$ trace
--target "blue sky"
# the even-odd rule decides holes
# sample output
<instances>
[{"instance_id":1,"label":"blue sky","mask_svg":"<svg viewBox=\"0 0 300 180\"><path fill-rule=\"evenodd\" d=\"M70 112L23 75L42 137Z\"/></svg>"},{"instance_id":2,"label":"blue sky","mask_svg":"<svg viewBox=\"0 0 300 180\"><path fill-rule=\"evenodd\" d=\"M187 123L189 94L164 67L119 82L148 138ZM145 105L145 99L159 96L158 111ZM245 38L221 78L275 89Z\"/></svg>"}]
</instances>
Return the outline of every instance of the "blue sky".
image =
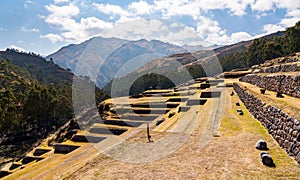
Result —
<instances>
[{"instance_id":1,"label":"blue sky","mask_svg":"<svg viewBox=\"0 0 300 180\"><path fill-rule=\"evenodd\" d=\"M43 55L47 55L54 52L63 46L73 43L80 43L94 36L113 37L135 40L143 38L146 39L156 39L180 45L186 44L193 45L202 45L207 46L215 44L224 45L250 39L281 30L294 25L300 18L300 0L175 0L100 0L96 1L86 0L13 0L2 0L0 3L0 49L4 50L7 48L17 48L21 50L33 52Z\"/></svg>"}]
</instances>

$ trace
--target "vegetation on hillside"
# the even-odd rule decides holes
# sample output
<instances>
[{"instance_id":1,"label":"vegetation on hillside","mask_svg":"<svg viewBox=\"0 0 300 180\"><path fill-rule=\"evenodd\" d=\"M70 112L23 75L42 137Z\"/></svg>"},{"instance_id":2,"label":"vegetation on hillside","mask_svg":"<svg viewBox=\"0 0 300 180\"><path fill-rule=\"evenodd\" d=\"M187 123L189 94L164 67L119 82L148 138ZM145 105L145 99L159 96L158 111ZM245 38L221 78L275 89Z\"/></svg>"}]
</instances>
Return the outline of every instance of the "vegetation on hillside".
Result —
<instances>
[{"instance_id":1,"label":"vegetation on hillside","mask_svg":"<svg viewBox=\"0 0 300 180\"><path fill-rule=\"evenodd\" d=\"M1 136L0 143L9 139L13 140L13 137L18 137L20 138L15 140L21 140L25 137L32 138L41 138L62 125L68 120L73 117L72 106L68 92L66 92L66 88L67 84L61 83L57 89L53 84L47 85L41 85L34 79L30 75L26 70L22 69L15 65L12 65L9 60L0 60L0 100L0 132Z\"/></svg>"},{"instance_id":2,"label":"vegetation on hillside","mask_svg":"<svg viewBox=\"0 0 300 180\"><path fill-rule=\"evenodd\" d=\"M0 52L0 140L0 144L5 143L13 143L16 141L23 141L27 139L38 139L46 137L50 133L56 130L74 117L74 109L72 95L73 91L72 87L73 77L80 85L75 90L77 94L80 94L80 98L86 100L86 88L91 87L95 89L95 94L92 103L99 102L109 97L103 91L95 87L95 84L83 77L76 77L71 73L59 67L52 62L48 62L43 58L38 55L30 53L24 53L9 49L4 52ZM91 101L81 101L76 104L76 111L77 113L91 106Z\"/></svg>"},{"instance_id":3,"label":"vegetation on hillside","mask_svg":"<svg viewBox=\"0 0 300 180\"><path fill-rule=\"evenodd\" d=\"M233 53L228 55L218 57L222 65L224 71L228 71L236 68L240 68L251 67L252 65L263 64L266 60L270 60L279 57L286 56L293 53L300 51L300 21L294 26L286 29L283 36L276 36L268 37L268 36L260 38L253 40L253 42L247 50Z\"/></svg>"},{"instance_id":4,"label":"vegetation on hillside","mask_svg":"<svg viewBox=\"0 0 300 180\"><path fill-rule=\"evenodd\" d=\"M1 51L0 54L0 59L9 59L11 63L27 70L33 78L37 79L40 83L44 84L48 84L52 83L56 85L62 82L67 82L72 83L73 75L72 73L62 68L55 64L54 64L53 60L51 61L47 61L42 57L41 56L34 53L30 53L20 52L18 50L12 49L8 49L5 51Z\"/></svg>"}]
</instances>

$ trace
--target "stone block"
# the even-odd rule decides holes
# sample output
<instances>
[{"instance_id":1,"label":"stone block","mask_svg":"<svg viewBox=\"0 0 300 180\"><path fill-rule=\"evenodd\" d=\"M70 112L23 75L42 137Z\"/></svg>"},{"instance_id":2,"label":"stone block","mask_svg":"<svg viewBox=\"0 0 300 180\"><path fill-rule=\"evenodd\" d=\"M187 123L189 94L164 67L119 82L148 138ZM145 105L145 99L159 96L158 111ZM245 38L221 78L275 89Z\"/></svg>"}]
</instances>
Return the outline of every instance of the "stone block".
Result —
<instances>
[{"instance_id":1,"label":"stone block","mask_svg":"<svg viewBox=\"0 0 300 180\"><path fill-rule=\"evenodd\" d=\"M295 129L292 133L293 138L294 137L297 137L298 133L297 129L296 131Z\"/></svg>"},{"instance_id":2,"label":"stone block","mask_svg":"<svg viewBox=\"0 0 300 180\"><path fill-rule=\"evenodd\" d=\"M297 158L295 158L298 163L300 164L300 152L299 152L296 157Z\"/></svg>"},{"instance_id":3,"label":"stone block","mask_svg":"<svg viewBox=\"0 0 300 180\"><path fill-rule=\"evenodd\" d=\"M273 160L271 156L271 155L266 152L261 152L260 155L262 162L265 166L271 167L275 167L274 161Z\"/></svg>"},{"instance_id":4,"label":"stone block","mask_svg":"<svg viewBox=\"0 0 300 180\"><path fill-rule=\"evenodd\" d=\"M267 143L265 140L261 139L257 141L256 146L255 144L256 149L263 150L268 150Z\"/></svg>"},{"instance_id":5,"label":"stone block","mask_svg":"<svg viewBox=\"0 0 300 180\"><path fill-rule=\"evenodd\" d=\"M237 111L239 115L243 115L244 114L242 110L243 109L237 109Z\"/></svg>"},{"instance_id":6,"label":"stone block","mask_svg":"<svg viewBox=\"0 0 300 180\"><path fill-rule=\"evenodd\" d=\"M295 156L300 152L298 151L300 151L298 147L296 149L295 147L292 151Z\"/></svg>"},{"instance_id":7,"label":"stone block","mask_svg":"<svg viewBox=\"0 0 300 180\"><path fill-rule=\"evenodd\" d=\"M297 137L297 141L300 142L300 133L298 133Z\"/></svg>"}]
</instances>

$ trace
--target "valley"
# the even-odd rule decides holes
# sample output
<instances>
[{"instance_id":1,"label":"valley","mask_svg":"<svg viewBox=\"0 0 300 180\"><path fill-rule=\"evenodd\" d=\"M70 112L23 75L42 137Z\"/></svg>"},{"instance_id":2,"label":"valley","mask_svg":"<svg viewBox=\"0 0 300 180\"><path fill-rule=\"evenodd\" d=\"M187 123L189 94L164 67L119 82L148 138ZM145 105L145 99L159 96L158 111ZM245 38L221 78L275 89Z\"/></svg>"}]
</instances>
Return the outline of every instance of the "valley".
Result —
<instances>
[{"instance_id":1,"label":"valley","mask_svg":"<svg viewBox=\"0 0 300 180\"><path fill-rule=\"evenodd\" d=\"M210 47L196 46L182 46L151 39L130 40L115 38L94 37L77 44L70 44L45 57L38 54L8 48L0 53L0 174L0 179L155 179L246 179L299 179L300 169L300 50L300 22L284 30L254 39L220 47L216 45ZM257 148L257 142L267 142L267 148Z\"/></svg>"},{"instance_id":2,"label":"valley","mask_svg":"<svg viewBox=\"0 0 300 180\"><path fill-rule=\"evenodd\" d=\"M213 78L199 78L171 89L165 90L148 90L138 96L122 97L105 100L100 105L100 116L96 114L92 117L91 112L87 112L91 118L80 122L89 122L87 126L75 134L68 140L53 147L41 145L24 157L32 157L32 161L26 163L24 159L2 169L2 173L12 173L6 178L31 179L71 179L78 178L82 179L117 178L165 178L169 177L186 178L243 178L258 179L262 177L269 179L278 179L282 178L297 179L300 171L298 149L300 133L298 130L299 126L299 108L297 95L286 95L290 92L289 88L281 91L284 98L276 97L277 92L267 87L260 88L250 81L251 77L277 75L281 70L271 73L260 73L266 68L271 68L275 66L287 66L286 61L290 62L295 66L299 66L300 60L300 53L295 55L269 61L259 66L253 66L251 71L246 71L248 75L234 78L222 78L222 76ZM255 148L255 143L260 139L267 140L269 151L277 167L271 168L262 164L259 155L260 151ZM280 114L288 114L280 118L275 114L267 118L270 125L266 122L264 117L270 114L269 107L280 109ZM300 71L291 69L287 70L282 74L295 75ZM284 127L288 127L295 131L292 136ZM147 123L149 125L150 143L147 135ZM266 88L265 94L260 93L261 88ZM38 152L44 149L45 153L33 155ZM257 79L254 83L261 83ZM252 103L262 104L258 106ZM300 87L295 84L294 88ZM298 78L295 83L299 82Z\"/></svg>"}]
</instances>

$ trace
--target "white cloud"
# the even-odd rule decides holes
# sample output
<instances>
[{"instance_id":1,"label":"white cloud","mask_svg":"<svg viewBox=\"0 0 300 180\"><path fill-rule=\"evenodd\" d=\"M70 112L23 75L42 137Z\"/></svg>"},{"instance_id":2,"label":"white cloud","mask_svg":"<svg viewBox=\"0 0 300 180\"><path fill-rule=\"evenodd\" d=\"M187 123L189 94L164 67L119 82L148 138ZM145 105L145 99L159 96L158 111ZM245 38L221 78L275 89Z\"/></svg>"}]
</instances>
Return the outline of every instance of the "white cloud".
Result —
<instances>
[{"instance_id":1,"label":"white cloud","mask_svg":"<svg viewBox=\"0 0 300 180\"><path fill-rule=\"evenodd\" d=\"M263 31L267 33L266 34L274 33L278 31L281 31L285 29L286 28L281 25L270 24L266 24L265 26L264 24Z\"/></svg>"},{"instance_id":2,"label":"white cloud","mask_svg":"<svg viewBox=\"0 0 300 180\"><path fill-rule=\"evenodd\" d=\"M134 2L127 7L134 12L136 13L134 14L140 15L151 14L149 13L153 12L153 6L147 3L146 1L142 0L138 2Z\"/></svg>"},{"instance_id":3,"label":"white cloud","mask_svg":"<svg viewBox=\"0 0 300 180\"><path fill-rule=\"evenodd\" d=\"M219 23L216 21L210 19L206 17L202 16L203 17L199 17L197 29L198 34L201 36L208 36L212 34L219 34L221 35L225 34L225 31L221 29Z\"/></svg>"},{"instance_id":4,"label":"white cloud","mask_svg":"<svg viewBox=\"0 0 300 180\"><path fill-rule=\"evenodd\" d=\"M106 14L110 14L124 16L128 16L131 14L128 11L124 10L119 6L110 4L101 4L93 3L93 4L98 10L99 11Z\"/></svg>"},{"instance_id":5,"label":"white cloud","mask_svg":"<svg viewBox=\"0 0 300 180\"><path fill-rule=\"evenodd\" d=\"M52 43L57 43L55 42L63 41L63 37L62 37L58 34L54 34L50 33L48 34L39 36L42 38L50 40Z\"/></svg>"},{"instance_id":6,"label":"white cloud","mask_svg":"<svg viewBox=\"0 0 300 180\"><path fill-rule=\"evenodd\" d=\"M181 23L163 19L149 19L142 18L122 23L117 23L113 28L103 32L101 35L107 37L116 37L120 38L133 40L144 39L155 39L160 40L164 42L167 42L181 45L185 44L189 44L189 42L193 42L198 41L198 43L204 44L204 40L196 32L195 28L189 27Z\"/></svg>"},{"instance_id":7,"label":"white cloud","mask_svg":"<svg viewBox=\"0 0 300 180\"><path fill-rule=\"evenodd\" d=\"M280 8L291 10L299 9L300 7L300 1L298 0L273 0L277 7Z\"/></svg>"},{"instance_id":8,"label":"white cloud","mask_svg":"<svg viewBox=\"0 0 300 180\"><path fill-rule=\"evenodd\" d=\"M84 7L80 1L58 0L54 0L54 4L45 6L49 13L47 16L41 17L54 28L58 27L58 33L54 33L62 38L55 41L54 37L51 38L56 42L61 40L65 40L69 42L78 42L86 40L93 36L116 37L128 39L137 39L141 38L152 39L157 38L166 41L180 44L184 43L193 42L193 44L198 41L202 44L227 44L249 39L252 37L246 32L235 32L231 34L227 33L226 29L223 29L218 21L213 20L213 16L203 16L209 14L213 10L220 10L226 12L231 16L245 16L251 9L258 19L264 16L268 16L279 8L287 10L286 16L276 24L266 24L262 30L266 33L270 33L294 25L296 21L300 19L300 0L208 0L154 0L151 2L144 0L137 0L125 6L120 6L115 4L90 2L84 1ZM84 17L80 18L81 12L79 7L83 9L88 8L87 4L92 5L97 12L97 16ZM182 16L188 16L192 18L188 20L194 27L190 27L176 22L165 22L163 19L175 19ZM102 15L108 16L109 20L105 21L99 18ZM162 19L147 19L148 16L162 17Z\"/></svg>"},{"instance_id":9,"label":"white cloud","mask_svg":"<svg viewBox=\"0 0 300 180\"><path fill-rule=\"evenodd\" d=\"M39 32L41 31L37 28L32 28L30 29L23 26L21 28L22 33L23 32Z\"/></svg>"},{"instance_id":10,"label":"white cloud","mask_svg":"<svg viewBox=\"0 0 300 180\"><path fill-rule=\"evenodd\" d=\"M54 0L54 3L57 4L69 2L69 0Z\"/></svg>"},{"instance_id":11,"label":"white cloud","mask_svg":"<svg viewBox=\"0 0 300 180\"><path fill-rule=\"evenodd\" d=\"M15 49L21 52L30 52L25 49L21 47L15 45L11 45L10 48Z\"/></svg>"},{"instance_id":12,"label":"white cloud","mask_svg":"<svg viewBox=\"0 0 300 180\"><path fill-rule=\"evenodd\" d=\"M203 44L201 45L207 44L203 38L198 35L194 28L190 27L183 27L174 32L172 30L166 35L162 37L161 38L161 39L165 39L165 41L168 41L173 43L176 44L180 45L189 44L192 42L198 41L196 42L199 44ZM178 28L177 26L176 28Z\"/></svg>"},{"instance_id":13,"label":"white cloud","mask_svg":"<svg viewBox=\"0 0 300 180\"><path fill-rule=\"evenodd\" d=\"M235 43L241 41L248 40L252 38L252 36L246 32L236 32L229 35L226 34L226 30L222 29L217 21L212 20L209 18L202 16L203 17L199 17L199 21L198 23L197 30L198 36L203 38L203 44L213 45L214 44L230 44Z\"/></svg>"},{"instance_id":14,"label":"white cloud","mask_svg":"<svg viewBox=\"0 0 300 180\"><path fill-rule=\"evenodd\" d=\"M241 41L245 41L255 38L246 32L236 32L234 33L233 33L229 36L225 34L211 34L207 37L206 41L208 41L211 45L216 44L225 44L223 45L229 44L233 44Z\"/></svg>"},{"instance_id":15,"label":"white cloud","mask_svg":"<svg viewBox=\"0 0 300 180\"><path fill-rule=\"evenodd\" d=\"M51 4L52 5L47 5L45 6L47 10L51 13L47 18L46 21L49 22L58 20L60 18L66 18L75 16L79 14L80 12L79 8L77 6L70 4L71 5L62 6L58 6Z\"/></svg>"},{"instance_id":16,"label":"white cloud","mask_svg":"<svg viewBox=\"0 0 300 180\"><path fill-rule=\"evenodd\" d=\"M280 22L280 24L284 26L285 27L290 27L295 25L297 21L298 22L300 19L300 18L284 18L286 19L282 19Z\"/></svg>"},{"instance_id":17,"label":"white cloud","mask_svg":"<svg viewBox=\"0 0 300 180\"><path fill-rule=\"evenodd\" d=\"M70 42L78 42L86 40L91 37L100 34L104 29L113 28L112 24L108 22L104 22L103 20L93 17L81 18L79 22L72 18L80 14L80 9L76 6L72 4L61 6L51 5L47 5L46 8L50 13L48 16L44 17L45 21L51 25L55 25L61 28L62 32L59 34L48 34L48 36L41 36L49 39L54 43L60 41L66 40Z\"/></svg>"},{"instance_id":18,"label":"white cloud","mask_svg":"<svg viewBox=\"0 0 300 180\"><path fill-rule=\"evenodd\" d=\"M124 22L119 22L115 24L114 28L108 30L105 34L107 36L115 36L121 38L127 38L134 39L155 37L158 34L165 28L161 26L164 24L159 20L155 19L137 19L135 20Z\"/></svg>"},{"instance_id":19,"label":"white cloud","mask_svg":"<svg viewBox=\"0 0 300 180\"><path fill-rule=\"evenodd\" d=\"M295 17L300 18L300 9L295 9L297 10L294 10L287 12L286 16L291 17Z\"/></svg>"},{"instance_id":20,"label":"white cloud","mask_svg":"<svg viewBox=\"0 0 300 180\"><path fill-rule=\"evenodd\" d=\"M267 11L274 9L274 3L276 3L272 0L256 0L255 3L251 4L251 9L257 11L262 11L260 12Z\"/></svg>"},{"instance_id":21,"label":"white cloud","mask_svg":"<svg viewBox=\"0 0 300 180\"><path fill-rule=\"evenodd\" d=\"M90 17L86 18L82 18L79 23L73 21L73 25L65 29L68 30L61 35L69 41L73 42L73 41L77 42L86 40L91 37L100 35L104 30L108 29L113 27L113 25L107 22L105 22L95 17ZM77 28L72 28L72 27L76 27Z\"/></svg>"},{"instance_id":22,"label":"white cloud","mask_svg":"<svg viewBox=\"0 0 300 180\"><path fill-rule=\"evenodd\" d=\"M275 24L267 24L263 27L263 31L267 33L273 33L278 31L282 31L286 29L288 27L294 26L296 22L298 22L300 19L300 1L296 0L284 0L286 1L273 0L273 2L277 8L282 8L286 9L287 13L286 12L285 18L281 19L279 23Z\"/></svg>"},{"instance_id":23,"label":"white cloud","mask_svg":"<svg viewBox=\"0 0 300 180\"><path fill-rule=\"evenodd\" d=\"M200 8L199 4L194 1L189 2L188 0L179 0L175 1L171 0L156 0L155 2L154 0L154 5L153 9L161 13L163 17L167 17L167 18L175 16L181 16L185 15L193 17L195 20L200 14Z\"/></svg>"},{"instance_id":24,"label":"white cloud","mask_svg":"<svg viewBox=\"0 0 300 180\"><path fill-rule=\"evenodd\" d=\"M241 16L246 14L246 10L248 5L254 2L254 0L209 0L211 1L203 0L196 0L195 3L196 4L201 7L199 8L204 11L215 10L224 10L228 9L232 15Z\"/></svg>"},{"instance_id":25,"label":"white cloud","mask_svg":"<svg viewBox=\"0 0 300 180\"><path fill-rule=\"evenodd\" d=\"M230 41L234 43L239 41L243 41L250 40L252 38L251 35L246 32L235 32L237 33L233 33L230 38Z\"/></svg>"},{"instance_id":26,"label":"white cloud","mask_svg":"<svg viewBox=\"0 0 300 180\"><path fill-rule=\"evenodd\" d=\"M140 17L132 17L122 16L115 22L115 26L119 24L128 23L126 22L135 21L141 19Z\"/></svg>"}]
</instances>

